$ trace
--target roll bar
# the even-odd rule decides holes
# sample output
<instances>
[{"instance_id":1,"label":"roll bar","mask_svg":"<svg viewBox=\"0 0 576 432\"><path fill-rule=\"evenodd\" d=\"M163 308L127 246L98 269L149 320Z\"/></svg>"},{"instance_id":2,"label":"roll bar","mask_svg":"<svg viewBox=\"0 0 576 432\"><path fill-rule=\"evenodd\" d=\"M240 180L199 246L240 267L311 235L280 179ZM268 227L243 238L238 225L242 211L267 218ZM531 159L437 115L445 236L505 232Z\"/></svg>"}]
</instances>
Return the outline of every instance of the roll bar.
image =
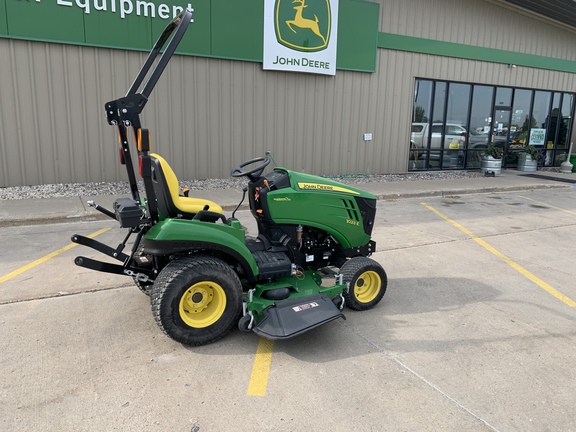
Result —
<instances>
[{"instance_id":1,"label":"roll bar","mask_svg":"<svg viewBox=\"0 0 576 432\"><path fill-rule=\"evenodd\" d=\"M125 96L105 104L107 120L110 125L117 126L119 139L121 148L120 153L121 163L126 165L132 197L134 201L141 202L129 146L127 128L132 126L137 143L141 174L144 180L144 184L147 197L147 204L150 218L154 221L158 221L158 214L156 200L151 179L150 159L148 155L149 147L149 137L148 130L141 128L140 115L147 102L150 95L180 42L192 19L192 12L186 8L182 13L170 22L156 42ZM150 71L155 62L154 70ZM162 50L168 41L166 48Z\"/></svg>"},{"instance_id":2,"label":"roll bar","mask_svg":"<svg viewBox=\"0 0 576 432\"><path fill-rule=\"evenodd\" d=\"M181 40L189 25L192 18L192 12L186 8L182 13L169 23L153 47L134 81L125 96L110 102L106 103L106 108L108 123L112 125L117 125L121 122L128 126L140 127L139 115L142 111L150 95ZM146 82L142 85L157 57L172 34L172 38L163 52L154 69ZM137 92L140 87L144 87L138 94Z\"/></svg>"}]
</instances>

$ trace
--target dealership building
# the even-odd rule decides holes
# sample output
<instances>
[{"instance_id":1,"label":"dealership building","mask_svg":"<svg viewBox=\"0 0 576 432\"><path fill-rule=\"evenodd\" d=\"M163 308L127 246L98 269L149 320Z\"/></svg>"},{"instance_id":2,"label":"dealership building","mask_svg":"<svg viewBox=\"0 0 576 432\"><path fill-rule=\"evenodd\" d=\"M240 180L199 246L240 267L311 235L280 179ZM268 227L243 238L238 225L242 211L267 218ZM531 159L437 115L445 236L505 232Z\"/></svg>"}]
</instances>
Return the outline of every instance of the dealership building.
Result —
<instances>
[{"instance_id":1,"label":"dealership building","mask_svg":"<svg viewBox=\"0 0 576 432\"><path fill-rule=\"evenodd\" d=\"M107 124L103 104L125 95L153 43L171 19L186 7L194 12L187 32L149 100L141 121L152 133L152 150L163 155L181 179L225 178L236 164L271 151L276 164L295 170L324 175L405 173L415 171L476 169L489 145L502 149L504 168L515 169L519 153L531 146L539 150L540 166L560 166L576 136L574 117L576 97L576 0L519 1L515 0L261 0L246 2L235 0L0 0L0 187L52 183L118 181L127 179L118 159L116 130Z\"/></svg>"}]
</instances>

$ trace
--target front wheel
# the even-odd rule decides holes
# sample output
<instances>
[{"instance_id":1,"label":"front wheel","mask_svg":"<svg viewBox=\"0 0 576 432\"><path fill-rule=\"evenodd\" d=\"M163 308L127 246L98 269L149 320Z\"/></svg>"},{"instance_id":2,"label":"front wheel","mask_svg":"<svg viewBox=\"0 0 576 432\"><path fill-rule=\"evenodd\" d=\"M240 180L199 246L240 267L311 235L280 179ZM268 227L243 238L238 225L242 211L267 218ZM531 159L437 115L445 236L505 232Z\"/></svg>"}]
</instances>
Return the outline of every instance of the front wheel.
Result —
<instances>
[{"instance_id":1,"label":"front wheel","mask_svg":"<svg viewBox=\"0 0 576 432\"><path fill-rule=\"evenodd\" d=\"M237 275L225 262L210 256L190 256L172 261L161 271L154 283L151 293L151 305L154 318L162 331L175 340L184 344L197 346L212 343L226 335L237 322L242 310L242 285Z\"/></svg>"},{"instance_id":2,"label":"front wheel","mask_svg":"<svg viewBox=\"0 0 576 432\"><path fill-rule=\"evenodd\" d=\"M385 293L387 285L387 276L381 265L377 262L369 258L363 257L354 257L349 260L341 267L340 272L343 276L344 282L349 283L349 288L343 292L345 300L347 306L352 309L361 311L370 309L380 302Z\"/></svg>"}]
</instances>

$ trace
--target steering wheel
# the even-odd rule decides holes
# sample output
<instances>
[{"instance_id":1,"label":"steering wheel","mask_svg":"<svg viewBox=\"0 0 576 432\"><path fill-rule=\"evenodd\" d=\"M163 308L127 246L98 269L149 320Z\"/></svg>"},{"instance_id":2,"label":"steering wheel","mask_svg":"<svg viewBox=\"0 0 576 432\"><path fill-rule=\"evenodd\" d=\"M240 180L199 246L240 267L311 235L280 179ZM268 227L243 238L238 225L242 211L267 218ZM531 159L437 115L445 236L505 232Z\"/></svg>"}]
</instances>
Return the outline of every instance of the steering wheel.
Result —
<instances>
[{"instance_id":1,"label":"steering wheel","mask_svg":"<svg viewBox=\"0 0 576 432\"><path fill-rule=\"evenodd\" d=\"M252 159L241 164L237 166L231 171L230 175L233 177L238 177L247 176L250 180L255 181L260 177L265 168L269 165L271 161L270 157L266 156ZM255 164L257 163L261 163L253 168L249 170L245 170L244 168L249 165Z\"/></svg>"}]
</instances>

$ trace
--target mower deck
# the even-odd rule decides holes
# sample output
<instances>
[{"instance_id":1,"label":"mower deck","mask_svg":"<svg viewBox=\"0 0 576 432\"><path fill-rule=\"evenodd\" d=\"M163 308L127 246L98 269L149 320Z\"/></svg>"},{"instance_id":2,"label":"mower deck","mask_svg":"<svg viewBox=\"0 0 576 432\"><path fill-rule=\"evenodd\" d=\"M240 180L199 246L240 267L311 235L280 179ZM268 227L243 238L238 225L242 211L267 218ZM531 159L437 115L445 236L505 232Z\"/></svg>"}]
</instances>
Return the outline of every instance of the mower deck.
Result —
<instances>
[{"instance_id":1,"label":"mower deck","mask_svg":"<svg viewBox=\"0 0 576 432\"><path fill-rule=\"evenodd\" d=\"M269 339L286 339L295 336L339 318L345 318L344 314L338 309L330 298L325 294L317 294L317 295L287 299L276 302L275 305L266 308L263 312L264 317L257 326L253 328L253 332L262 337Z\"/></svg>"}]
</instances>

